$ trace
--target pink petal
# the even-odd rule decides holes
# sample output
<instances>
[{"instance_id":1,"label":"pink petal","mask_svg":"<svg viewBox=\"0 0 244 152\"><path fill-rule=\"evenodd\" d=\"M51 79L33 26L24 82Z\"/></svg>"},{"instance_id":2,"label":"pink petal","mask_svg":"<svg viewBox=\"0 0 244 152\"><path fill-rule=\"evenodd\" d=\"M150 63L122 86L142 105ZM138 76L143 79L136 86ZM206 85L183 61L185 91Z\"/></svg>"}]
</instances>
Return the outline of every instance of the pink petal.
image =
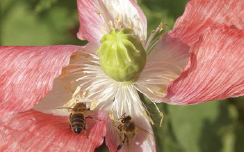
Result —
<instances>
[{"instance_id":1,"label":"pink petal","mask_svg":"<svg viewBox=\"0 0 244 152\"><path fill-rule=\"evenodd\" d=\"M141 39L146 40L147 24L146 17L138 5L137 5L135 0L122 0L124 1L118 0L109 1L87 0L79 0L77 1L78 5L78 8L80 24L80 28L78 33L77 34L78 38L82 40L87 40L90 42L99 42L102 36L107 33L110 32L109 21L112 22L120 15L122 16L123 20L122 26L125 26L127 24L128 20L130 20L133 27L133 31L136 27L138 29L139 33L137 33Z\"/></svg>"},{"instance_id":2,"label":"pink petal","mask_svg":"<svg viewBox=\"0 0 244 152\"><path fill-rule=\"evenodd\" d=\"M213 26L217 24L224 24L227 26L232 26L243 30L244 28L244 1L242 0L191 0L187 5L184 14L179 18L177 20L174 26L173 31L170 32L170 35L176 38L180 38L183 42L191 46L196 42L198 41L200 33L205 29L208 27Z\"/></svg>"},{"instance_id":3,"label":"pink petal","mask_svg":"<svg viewBox=\"0 0 244 152\"><path fill-rule=\"evenodd\" d=\"M102 36L103 35L101 31L103 22L102 18L99 16L98 11L98 10L94 4L93 0L77 0L78 9L80 24L79 32L77 33L77 37L82 40L87 40L91 42L99 42L99 41Z\"/></svg>"},{"instance_id":4,"label":"pink petal","mask_svg":"<svg viewBox=\"0 0 244 152\"><path fill-rule=\"evenodd\" d=\"M83 48L78 46L65 46L28 46L19 47L19 46L0 47L0 80L1 78L0 87L0 105L1 113L6 115L25 111L32 108L34 104L38 103L40 99L46 95L48 91L52 89L53 80L60 75L62 68L68 65L71 54L77 50Z\"/></svg>"},{"instance_id":5,"label":"pink petal","mask_svg":"<svg viewBox=\"0 0 244 152\"><path fill-rule=\"evenodd\" d=\"M9 117L3 118L1 120L3 123L0 124L0 151L51 151L82 151L93 152L95 148L102 144L106 133L106 121L107 118L105 114L99 113L92 116L98 119L105 120L105 121L97 121L90 119L86 119L87 124L88 128L86 129L88 137L88 140L83 131L77 136L71 129L70 131L69 123L67 120L68 116L58 116L47 114L45 114L32 110L22 113L13 115Z\"/></svg>"},{"instance_id":6,"label":"pink petal","mask_svg":"<svg viewBox=\"0 0 244 152\"><path fill-rule=\"evenodd\" d=\"M171 68L173 72L177 74L179 74L182 72L178 69L183 69L185 66L187 62L190 55L189 50L189 46L188 46L180 41L178 38L173 38L171 37L166 33L157 43L156 45L150 54L148 55L147 60L148 63L146 64L152 64L156 62L156 64L162 64L159 66L164 66L168 68L170 70Z\"/></svg>"},{"instance_id":7,"label":"pink petal","mask_svg":"<svg viewBox=\"0 0 244 152\"><path fill-rule=\"evenodd\" d=\"M144 94L150 99L155 102L157 102L161 100L165 95L165 89L167 85L170 81L174 80L179 77L179 76L183 70L187 63L190 55L189 51L190 47L183 43L179 40L180 39L170 37L167 33L160 39L155 47L152 51L148 56L146 65L144 69L140 75L138 80L135 82L135 86L138 90Z\"/></svg>"},{"instance_id":8,"label":"pink petal","mask_svg":"<svg viewBox=\"0 0 244 152\"><path fill-rule=\"evenodd\" d=\"M225 27L212 28L205 32L203 36L201 36L199 42L194 45L191 51L192 51L189 61L179 78L172 82L167 86L167 96L163 100L171 104L194 104L207 101L219 99L223 99L227 98L231 96L239 96L244 95L244 54L243 50L244 46L244 31L237 29L233 29Z\"/></svg>"}]
</instances>

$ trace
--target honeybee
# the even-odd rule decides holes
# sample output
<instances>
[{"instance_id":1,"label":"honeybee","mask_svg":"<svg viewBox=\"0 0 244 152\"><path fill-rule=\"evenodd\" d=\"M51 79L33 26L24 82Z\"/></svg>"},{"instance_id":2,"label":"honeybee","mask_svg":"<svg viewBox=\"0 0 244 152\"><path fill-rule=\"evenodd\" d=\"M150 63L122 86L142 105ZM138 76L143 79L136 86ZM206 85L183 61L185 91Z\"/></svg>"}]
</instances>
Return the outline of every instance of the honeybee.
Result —
<instances>
[{"instance_id":1,"label":"honeybee","mask_svg":"<svg viewBox=\"0 0 244 152\"><path fill-rule=\"evenodd\" d=\"M122 134L122 140L120 144L119 145L118 144L117 151L121 149L125 143L128 145L133 142L133 141L135 138L137 130L137 127L132 119L129 115L125 115L125 112L118 121L120 123L117 127L117 128Z\"/></svg>"},{"instance_id":2,"label":"honeybee","mask_svg":"<svg viewBox=\"0 0 244 152\"><path fill-rule=\"evenodd\" d=\"M70 123L70 130L71 128L73 132L78 135L82 130L83 130L85 134L87 137L88 138L86 131L87 127L87 123L86 123L85 119L90 118L94 120L99 120L89 116L85 117L85 113L87 112L91 112L89 111L91 110L86 108L86 104L82 102L78 102L78 104L77 102L73 108L64 108L67 109L71 109L71 112L69 117L68 120Z\"/></svg>"}]
</instances>

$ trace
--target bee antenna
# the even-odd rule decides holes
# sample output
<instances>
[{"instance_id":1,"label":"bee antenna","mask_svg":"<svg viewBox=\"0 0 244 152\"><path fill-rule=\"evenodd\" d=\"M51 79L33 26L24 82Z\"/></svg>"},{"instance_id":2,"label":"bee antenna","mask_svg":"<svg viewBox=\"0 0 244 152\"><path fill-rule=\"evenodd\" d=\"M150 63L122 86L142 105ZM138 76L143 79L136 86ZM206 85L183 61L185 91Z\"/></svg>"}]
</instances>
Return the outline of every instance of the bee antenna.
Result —
<instances>
[{"instance_id":1,"label":"bee antenna","mask_svg":"<svg viewBox=\"0 0 244 152\"><path fill-rule=\"evenodd\" d=\"M121 117L123 117L127 114L125 112Z\"/></svg>"}]
</instances>

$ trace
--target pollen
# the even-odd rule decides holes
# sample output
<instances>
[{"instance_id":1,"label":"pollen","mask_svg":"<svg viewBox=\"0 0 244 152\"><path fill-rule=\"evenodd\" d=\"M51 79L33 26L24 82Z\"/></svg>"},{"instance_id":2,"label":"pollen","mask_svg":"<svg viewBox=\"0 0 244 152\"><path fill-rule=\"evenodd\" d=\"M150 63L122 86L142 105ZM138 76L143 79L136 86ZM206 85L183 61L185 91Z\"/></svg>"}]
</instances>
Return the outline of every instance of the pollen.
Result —
<instances>
[{"instance_id":1,"label":"pollen","mask_svg":"<svg viewBox=\"0 0 244 152\"><path fill-rule=\"evenodd\" d=\"M129 19L128 18L126 24L127 28L131 28L132 24L131 20Z\"/></svg>"},{"instance_id":2,"label":"pollen","mask_svg":"<svg viewBox=\"0 0 244 152\"><path fill-rule=\"evenodd\" d=\"M90 90L86 90L84 94L84 98L85 98L90 94ZM81 95L82 95L82 94L81 93Z\"/></svg>"},{"instance_id":3,"label":"pollen","mask_svg":"<svg viewBox=\"0 0 244 152\"><path fill-rule=\"evenodd\" d=\"M81 87L79 86L77 86L76 90L73 92L72 97L64 106L65 107L70 107L74 106L77 102L84 102L84 99L90 94L90 90L82 91Z\"/></svg>"},{"instance_id":4,"label":"pollen","mask_svg":"<svg viewBox=\"0 0 244 152\"><path fill-rule=\"evenodd\" d=\"M159 92L164 93L166 93L166 86L162 86L159 90Z\"/></svg>"}]
</instances>

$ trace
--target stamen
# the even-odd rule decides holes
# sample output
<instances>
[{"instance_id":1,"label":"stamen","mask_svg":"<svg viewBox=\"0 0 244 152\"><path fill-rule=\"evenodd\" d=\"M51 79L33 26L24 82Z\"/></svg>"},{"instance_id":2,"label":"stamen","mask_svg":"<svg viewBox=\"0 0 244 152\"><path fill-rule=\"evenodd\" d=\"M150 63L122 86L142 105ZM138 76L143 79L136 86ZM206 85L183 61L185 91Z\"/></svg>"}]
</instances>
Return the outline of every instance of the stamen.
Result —
<instances>
[{"instance_id":1,"label":"stamen","mask_svg":"<svg viewBox=\"0 0 244 152\"><path fill-rule=\"evenodd\" d=\"M148 56L150 53L156 45L159 40L160 36L156 38L155 37L155 41L154 39L146 50Z\"/></svg>"},{"instance_id":2,"label":"stamen","mask_svg":"<svg viewBox=\"0 0 244 152\"><path fill-rule=\"evenodd\" d=\"M79 86L78 86L72 96L71 100L70 100L63 106L66 107L72 107L74 104L75 106L75 104L77 101L77 94L81 93L80 92L81 87ZM80 96L79 94L78 96Z\"/></svg>"},{"instance_id":3,"label":"stamen","mask_svg":"<svg viewBox=\"0 0 244 152\"><path fill-rule=\"evenodd\" d=\"M103 29L101 29L101 33L106 34L111 30L108 28L111 28L106 26L106 25L107 24L103 24ZM102 12L97 11L97 13L101 18L103 22L104 23L106 23L105 19L101 13Z\"/></svg>"},{"instance_id":4,"label":"stamen","mask_svg":"<svg viewBox=\"0 0 244 152\"><path fill-rule=\"evenodd\" d=\"M154 102L152 102L155 106L160 115L161 118L159 127L163 126L162 125L163 117L163 113L162 113Z\"/></svg>"},{"instance_id":5,"label":"stamen","mask_svg":"<svg viewBox=\"0 0 244 152\"><path fill-rule=\"evenodd\" d=\"M128 17L127 20L126 24L127 28L130 28L131 30L132 24L132 23L130 19Z\"/></svg>"},{"instance_id":6,"label":"stamen","mask_svg":"<svg viewBox=\"0 0 244 152\"><path fill-rule=\"evenodd\" d=\"M87 90L84 95L84 99L85 98L91 93L89 92L91 91Z\"/></svg>"},{"instance_id":7,"label":"stamen","mask_svg":"<svg viewBox=\"0 0 244 152\"><path fill-rule=\"evenodd\" d=\"M160 37L161 36L157 37L152 43L152 40L156 34L161 32L163 29L163 25L167 25L168 24L163 24L161 21L160 25L155 29L157 30L153 30L150 35L145 46L145 50L147 50L147 53L150 53L150 50L154 47L150 47L150 48L149 50L149 46L155 46L156 44L156 43Z\"/></svg>"},{"instance_id":8,"label":"stamen","mask_svg":"<svg viewBox=\"0 0 244 152\"><path fill-rule=\"evenodd\" d=\"M137 27L135 26L133 26L134 33L137 35L138 31L137 32Z\"/></svg>"},{"instance_id":9,"label":"stamen","mask_svg":"<svg viewBox=\"0 0 244 152\"><path fill-rule=\"evenodd\" d=\"M97 105L98 104L98 100L96 99L94 99L91 104L90 109L91 110L93 111Z\"/></svg>"},{"instance_id":10,"label":"stamen","mask_svg":"<svg viewBox=\"0 0 244 152\"><path fill-rule=\"evenodd\" d=\"M110 29L110 30L114 28L113 22L110 20L109 19L108 25Z\"/></svg>"},{"instance_id":11,"label":"stamen","mask_svg":"<svg viewBox=\"0 0 244 152\"><path fill-rule=\"evenodd\" d=\"M115 120L114 117L112 108L109 112L109 116L111 120Z\"/></svg>"},{"instance_id":12,"label":"stamen","mask_svg":"<svg viewBox=\"0 0 244 152\"><path fill-rule=\"evenodd\" d=\"M152 125L155 125L154 121L152 119L148 114L148 112L147 114L148 110L147 112L143 111L143 115L149 120ZM150 115L151 115L151 114L150 113Z\"/></svg>"},{"instance_id":13,"label":"stamen","mask_svg":"<svg viewBox=\"0 0 244 152\"><path fill-rule=\"evenodd\" d=\"M100 13L102 12L97 11L97 13L102 19L105 24L106 22L102 14Z\"/></svg>"},{"instance_id":14,"label":"stamen","mask_svg":"<svg viewBox=\"0 0 244 152\"><path fill-rule=\"evenodd\" d=\"M123 25L123 16L120 14L119 14L115 17L114 21L115 27L115 29L122 29Z\"/></svg>"},{"instance_id":15,"label":"stamen","mask_svg":"<svg viewBox=\"0 0 244 152\"><path fill-rule=\"evenodd\" d=\"M150 116L151 115L152 115L147 109L145 105L143 104L145 103L142 103L145 109L145 111L143 111L143 115L149 120L152 125L157 126L155 127L161 127L162 125L163 118L163 114L159 109L156 104L152 101L152 102L155 106L161 118L160 123L160 125L159 126L156 124L154 122Z\"/></svg>"}]
</instances>

